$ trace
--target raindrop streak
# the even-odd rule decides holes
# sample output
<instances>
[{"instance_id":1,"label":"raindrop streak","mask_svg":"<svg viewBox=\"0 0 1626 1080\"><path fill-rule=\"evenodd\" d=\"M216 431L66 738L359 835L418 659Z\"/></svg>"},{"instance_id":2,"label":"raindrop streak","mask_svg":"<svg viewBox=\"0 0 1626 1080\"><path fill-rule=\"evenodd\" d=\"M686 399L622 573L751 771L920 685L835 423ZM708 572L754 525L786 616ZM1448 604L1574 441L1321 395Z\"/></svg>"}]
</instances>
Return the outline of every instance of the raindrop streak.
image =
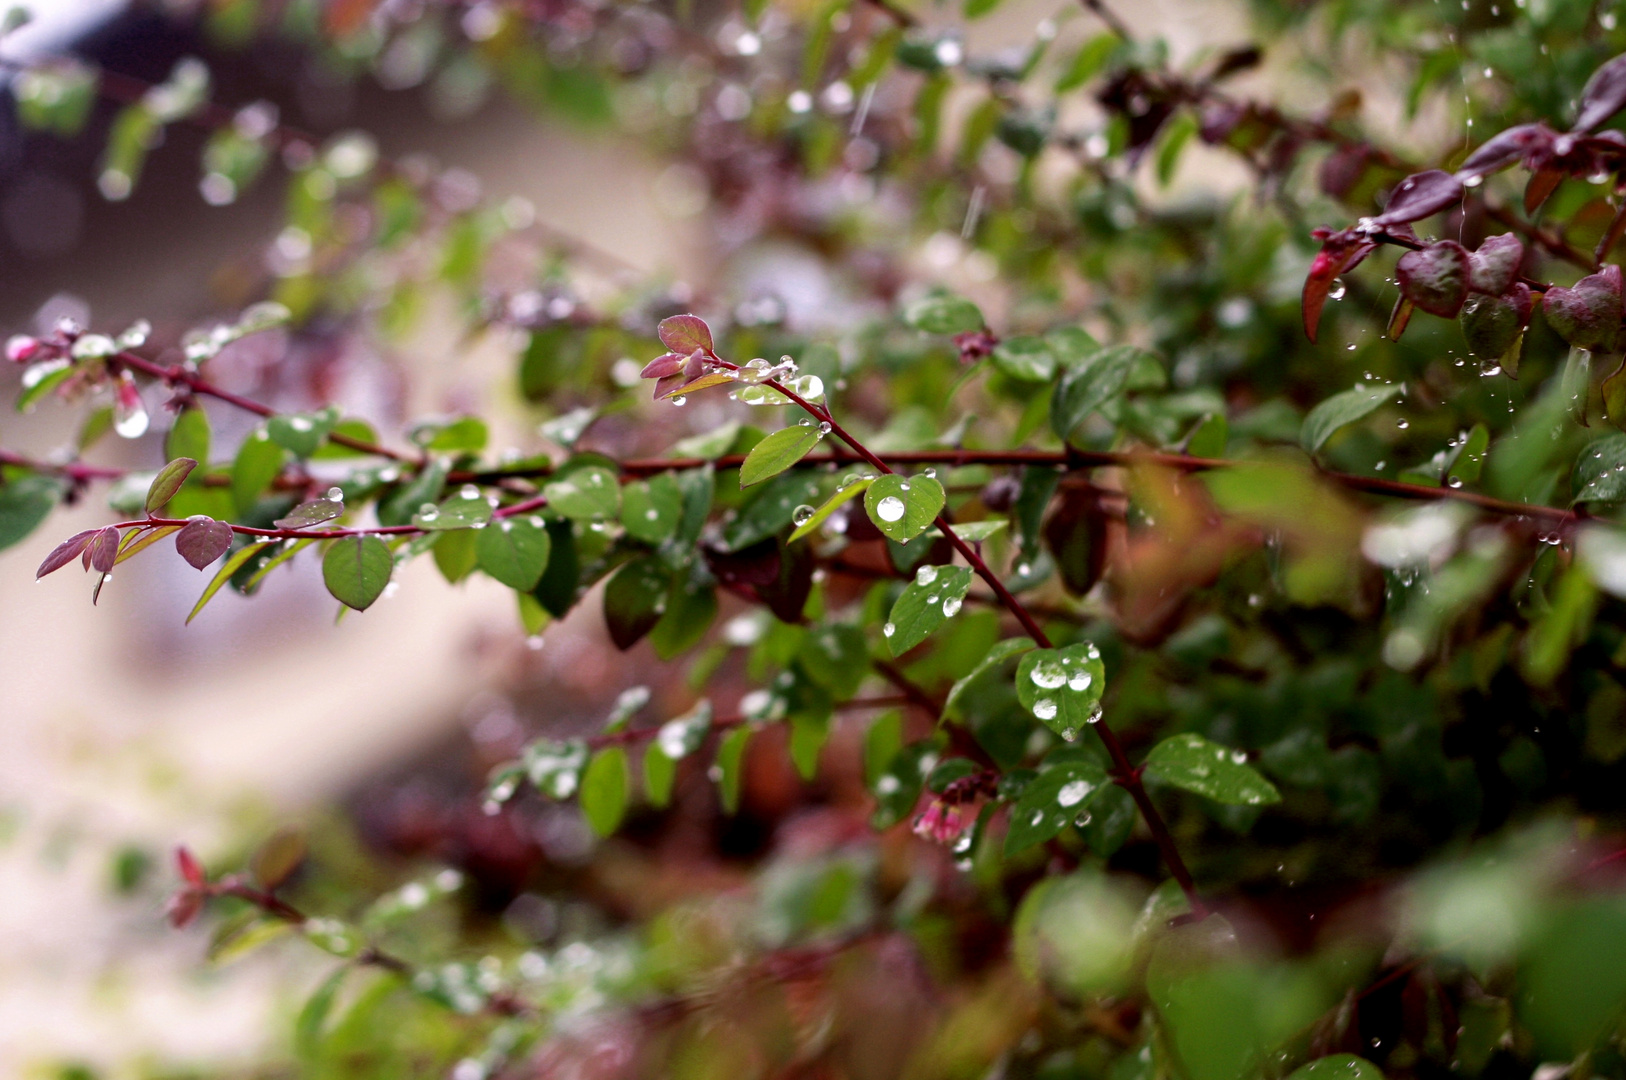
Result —
<instances>
[{"instance_id":1,"label":"raindrop streak","mask_svg":"<svg viewBox=\"0 0 1626 1080\"><path fill-rule=\"evenodd\" d=\"M886 522L897 522L903 518L905 511L905 505L903 501L895 496L887 496L879 501L876 507L877 517Z\"/></svg>"}]
</instances>

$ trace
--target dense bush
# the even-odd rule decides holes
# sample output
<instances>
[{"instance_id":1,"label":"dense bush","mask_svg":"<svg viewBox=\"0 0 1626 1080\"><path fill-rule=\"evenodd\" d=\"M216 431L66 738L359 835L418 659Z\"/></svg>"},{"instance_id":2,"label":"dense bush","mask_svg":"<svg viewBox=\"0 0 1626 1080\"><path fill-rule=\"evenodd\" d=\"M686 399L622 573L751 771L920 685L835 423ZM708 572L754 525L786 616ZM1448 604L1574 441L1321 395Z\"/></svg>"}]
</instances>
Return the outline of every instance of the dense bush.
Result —
<instances>
[{"instance_id":1,"label":"dense bush","mask_svg":"<svg viewBox=\"0 0 1626 1080\"><path fill-rule=\"evenodd\" d=\"M226 204L253 183L285 183L288 206L260 303L177 339L68 323L10 339L22 410L82 405L73 451L45 462L5 453L0 545L109 485L115 522L62 540L38 574L85 570L97 593L123 559L182 558L208 576L194 618L220 590L275 590L279 565L313 562L347 618L389 619L377 602L402 564L427 555L450 584L482 574L515 591L518 628L537 643L578 604L601 607L609 641L646 671L590 732L544 727L461 796L460 841L393 848L458 864L414 875L381 850L357 856L337 834L280 832L241 864L180 855L172 922L216 921L219 958L294 932L336 958L266 1075L1018 1077L1625 1077L1626 631L1626 369L1617 245L1626 229L1626 56L1612 6L1550 1L1254 0L1258 38L1180 59L1097 0L1055 11L1010 49L968 45L965 23L1014 17L994 0L930 7L875 0L723 9L589 3L360 6L231 2L196 14L229 47L281 34L354 75L413 73L439 95L499 92L584 125L619 126L670 155L667 198L707 209L707 241L677 278L631 282L610 256L419 160L382 161L366 134L302 135L261 104L214 101L200 62L146 87L68 59L29 63L12 85L21 123L66 138L102 138L101 193L127 198L166 126L203 126L202 199ZM286 413L217 386L210 367L251 334L391 342L439 295L453 298L469 332L514 342L514 387L541 426L531 444L499 453L481 416L420 417L382 434L344 407ZM139 440L157 472L89 463L109 433ZM574 804L599 843L534 844L539 820L563 828L559 803ZM237 446L211 440L217 408L263 418Z\"/></svg>"}]
</instances>

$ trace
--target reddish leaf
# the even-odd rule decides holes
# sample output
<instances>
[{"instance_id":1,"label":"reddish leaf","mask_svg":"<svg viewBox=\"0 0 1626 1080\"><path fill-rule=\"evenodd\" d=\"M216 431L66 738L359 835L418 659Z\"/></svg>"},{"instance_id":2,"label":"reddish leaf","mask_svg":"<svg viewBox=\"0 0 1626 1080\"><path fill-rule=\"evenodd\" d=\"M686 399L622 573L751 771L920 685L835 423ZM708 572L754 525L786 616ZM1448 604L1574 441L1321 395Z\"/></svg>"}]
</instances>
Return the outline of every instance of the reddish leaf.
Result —
<instances>
[{"instance_id":1,"label":"reddish leaf","mask_svg":"<svg viewBox=\"0 0 1626 1080\"><path fill-rule=\"evenodd\" d=\"M228 524L205 517L193 518L176 536L175 543L177 552L196 569L201 570L225 554L232 542L234 532Z\"/></svg>"},{"instance_id":2,"label":"reddish leaf","mask_svg":"<svg viewBox=\"0 0 1626 1080\"><path fill-rule=\"evenodd\" d=\"M1521 241L1510 232L1486 238L1477 250L1470 255L1470 287L1473 291L1499 296L1508 292L1515 280L1524 256L1524 247Z\"/></svg>"},{"instance_id":3,"label":"reddish leaf","mask_svg":"<svg viewBox=\"0 0 1626 1080\"><path fill-rule=\"evenodd\" d=\"M338 518L345 511L345 505L342 501L322 498L305 501L296 506L286 516L276 519L273 523L277 528L299 530Z\"/></svg>"},{"instance_id":4,"label":"reddish leaf","mask_svg":"<svg viewBox=\"0 0 1626 1080\"><path fill-rule=\"evenodd\" d=\"M1409 251L1398 260L1396 274L1402 295L1422 310L1446 318L1455 318L1468 296L1469 260L1467 251L1454 241L1443 241L1415 251Z\"/></svg>"},{"instance_id":5,"label":"reddish leaf","mask_svg":"<svg viewBox=\"0 0 1626 1080\"><path fill-rule=\"evenodd\" d=\"M654 391L654 398L660 399L684 384L685 378L682 373L678 373L657 379Z\"/></svg>"},{"instance_id":6,"label":"reddish leaf","mask_svg":"<svg viewBox=\"0 0 1626 1080\"><path fill-rule=\"evenodd\" d=\"M1356 265L1377 246L1373 242L1364 240L1351 242L1341 234L1330 239L1313 261L1303 289L1302 298L1302 309L1305 332L1310 341L1315 342L1320 319L1329 291L1340 274Z\"/></svg>"},{"instance_id":7,"label":"reddish leaf","mask_svg":"<svg viewBox=\"0 0 1626 1080\"><path fill-rule=\"evenodd\" d=\"M175 855L178 871L182 879L189 884L196 886L204 884L206 879L204 870L201 864L186 846L178 846L175 851Z\"/></svg>"},{"instance_id":8,"label":"reddish leaf","mask_svg":"<svg viewBox=\"0 0 1626 1080\"><path fill-rule=\"evenodd\" d=\"M1060 500L1043 526L1043 537L1054 558L1060 580L1069 592L1080 597L1087 594L1099 580L1104 570L1108 544L1107 528L1108 518L1098 505L1092 489L1063 486Z\"/></svg>"},{"instance_id":9,"label":"reddish leaf","mask_svg":"<svg viewBox=\"0 0 1626 1080\"><path fill-rule=\"evenodd\" d=\"M1554 169L1542 169L1530 177L1524 196L1524 206L1526 213L1533 214L1548 198L1564 179L1565 175L1562 171Z\"/></svg>"},{"instance_id":10,"label":"reddish leaf","mask_svg":"<svg viewBox=\"0 0 1626 1080\"><path fill-rule=\"evenodd\" d=\"M1398 341L1408 325L1415 306L1412 302L1401 295L1392 310L1386 330L1386 336L1392 341Z\"/></svg>"},{"instance_id":11,"label":"reddish leaf","mask_svg":"<svg viewBox=\"0 0 1626 1080\"><path fill-rule=\"evenodd\" d=\"M1457 175L1465 180L1480 177L1507 167L1538 148L1549 148L1556 137L1556 133L1542 123L1532 123L1509 128L1490 139L1470 155L1459 168Z\"/></svg>"},{"instance_id":12,"label":"reddish leaf","mask_svg":"<svg viewBox=\"0 0 1626 1080\"><path fill-rule=\"evenodd\" d=\"M698 349L709 354L713 349L713 340L708 325L696 315L683 314L666 318L659 324L658 337L673 352L686 356Z\"/></svg>"},{"instance_id":13,"label":"reddish leaf","mask_svg":"<svg viewBox=\"0 0 1626 1080\"><path fill-rule=\"evenodd\" d=\"M1335 150L1322 161L1318 174L1318 182L1322 192L1334 198L1341 199L1346 198L1365 174L1371 149L1363 144L1352 144Z\"/></svg>"},{"instance_id":14,"label":"reddish leaf","mask_svg":"<svg viewBox=\"0 0 1626 1080\"><path fill-rule=\"evenodd\" d=\"M648 363L641 372L641 378L648 379L656 379L668 377L681 371L685 360L684 355L673 352L668 352L656 358Z\"/></svg>"},{"instance_id":15,"label":"reddish leaf","mask_svg":"<svg viewBox=\"0 0 1626 1080\"><path fill-rule=\"evenodd\" d=\"M86 550L90 566L102 574L109 573L114 567L121 540L121 535L118 527L108 526L97 531Z\"/></svg>"},{"instance_id":16,"label":"reddish leaf","mask_svg":"<svg viewBox=\"0 0 1626 1080\"><path fill-rule=\"evenodd\" d=\"M1457 177L1439 170L1429 170L1405 178L1394 189L1383 213L1374 220L1381 225L1415 222L1439 212L1460 200L1464 192L1463 184Z\"/></svg>"},{"instance_id":17,"label":"reddish leaf","mask_svg":"<svg viewBox=\"0 0 1626 1080\"><path fill-rule=\"evenodd\" d=\"M194 889L184 888L173 895L166 904L166 916L172 927L180 930L192 922L200 912L204 902L204 896Z\"/></svg>"},{"instance_id":18,"label":"reddish leaf","mask_svg":"<svg viewBox=\"0 0 1626 1080\"><path fill-rule=\"evenodd\" d=\"M255 851L250 861L250 869L255 879L263 889L274 892L286 881L304 860L307 849L305 830L297 827L284 827L276 831Z\"/></svg>"},{"instance_id":19,"label":"reddish leaf","mask_svg":"<svg viewBox=\"0 0 1626 1080\"><path fill-rule=\"evenodd\" d=\"M1574 127L1575 131L1591 131L1610 119L1626 105L1626 55L1621 55L1607 62L1594 72L1581 93L1578 116Z\"/></svg>"},{"instance_id":20,"label":"reddish leaf","mask_svg":"<svg viewBox=\"0 0 1626 1080\"><path fill-rule=\"evenodd\" d=\"M57 570L85 552L92 539L97 535L98 530L90 529L76 534L59 544L40 565L36 573L36 580Z\"/></svg>"},{"instance_id":21,"label":"reddish leaf","mask_svg":"<svg viewBox=\"0 0 1626 1080\"><path fill-rule=\"evenodd\" d=\"M1548 323L1558 335L1571 345L1581 349L1613 348L1619 333L1622 316L1622 279L1620 267L1611 264L1598 273L1583 278L1570 288L1554 287L1547 290L1543 303Z\"/></svg>"},{"instance_id":22,"label":"reddish leaf","mask_svg":"<svg viewBox=\"0 0 1626 1080\"><path fill-rule=\"evenodd\" d=\"M170 460L153 479L145 500L145 510L151 516L164 506L179 490L188 476L197 466L197 460L185 457Z\"/></svg>"}]
</instances>

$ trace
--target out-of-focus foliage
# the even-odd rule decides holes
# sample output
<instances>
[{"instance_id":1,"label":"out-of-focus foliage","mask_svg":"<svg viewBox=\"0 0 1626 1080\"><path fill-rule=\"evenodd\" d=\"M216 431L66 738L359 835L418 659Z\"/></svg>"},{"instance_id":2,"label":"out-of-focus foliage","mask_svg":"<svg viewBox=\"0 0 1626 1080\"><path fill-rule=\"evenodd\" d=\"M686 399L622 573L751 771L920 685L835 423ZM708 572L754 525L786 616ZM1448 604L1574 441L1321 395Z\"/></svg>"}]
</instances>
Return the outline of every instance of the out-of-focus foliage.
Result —
<instances>
[{"instance_id":1,"label":"out-of-focus foliage","mask_svg":"<svg viewBox=\"0 0 1626 1080\"><path fill-rule=\"evenodd\" d=\"M168 538L192 566L217 568L191 615L221 591L275 588L275 566L311 560L348 616L374 619L400 565L428 557L450 584L481 574L512 591L527 638L588 603L641 674L578 715L477 749L436 814L380 825L371 857L313 830L310 855L281 834L235 874L182 855L173 922L214 921L217 962L296 934L335 958L262 1075L1020 1077L1106 1080L1626 1075L1626 607L1626 394L1619 267L1626 32L1607 3L1253 0L1253 38L1181 57L1097 0L1055 11L873 0L815 5L267 5L238 0L190 13L225 43L285 35L352 75L427 89L435 108L456 114L497 93L578 124L630 133L669 159L654 198L704 224L680 275L628 284L623 267L459 171L384 159L363 132L312 140L262 104L214 102L198 62L138 94L76 62L39 63L15 81L18 120L35 131L105 140L101 191L124 199L167 125L204 124L201 198L222 205L253 183L283 183L287 208L257 305L171 342L68 325L10 341L25 410L83 401L97 412L61 461L0 457L0 547L105 480L119 522L65 539L38 574L83 566L99 593L116 563ZM505 451L482 416L422 417L381 433L334 403L294 413L221 390L209 373L244 338L288 333L389 345L440 296L473 333L511 343L513 390L537 436ZM136 473L87 463L102 435L146 438L156 414L169 433ZM972 23L1043 18L1014 48L976 49ZM216 445L203 404L258 414L240 444ZM1264 62L1268 84L1310 87L1269 100L1235 88Z\"/></svg>"}]
</instances>

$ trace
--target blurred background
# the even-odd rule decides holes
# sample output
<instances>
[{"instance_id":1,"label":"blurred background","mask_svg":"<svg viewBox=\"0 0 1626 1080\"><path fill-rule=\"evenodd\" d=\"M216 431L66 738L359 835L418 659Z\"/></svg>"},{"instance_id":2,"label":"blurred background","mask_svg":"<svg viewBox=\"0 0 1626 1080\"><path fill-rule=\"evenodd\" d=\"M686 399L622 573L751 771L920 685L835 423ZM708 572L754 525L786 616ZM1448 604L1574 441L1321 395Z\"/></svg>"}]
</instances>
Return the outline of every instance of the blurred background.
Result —
<instances>
[{"instance_id":1,"label":"blurred background","mask_svg":"<svg viewBox=\"0 0 1626 1080\"><path fill-rule=\"evenodd\" d=\"M483 773L538 731L575 732L596 726L621 688L651 679L647 644L624 657L610 648L596 602L582 603L535 648L522 634L507 590L478 575L450 588L420 559L383 604L338 626L311 561L302 561L251 602L226 592L189 628L182 623L203 578L174 558L126 563L92 609L87 581L65 574L34 585L31 571L61 537L107 519L99 492L0 557L0 968L0 1073L50 1075L76 1063L103 1069L253 1062L284 1041L293 1012L326 967L309 949L269 950L232 965L205 966L201 934L171 932L161 919L173 845L186 842L207 859L232 859L277 827L302 822L329 853L356 848L404 866L455 864L478 880L480 903L539 940L558 935L571 912L514 890L542 861L566 874L585 863L593 842L571 807L489 820L477 811ZM634 135L584 134L492 95L472 101L416 82L410 63L382 78L351 79L287 43L224 49L203 19L105 0L35 0L36 23L6 42L8 59L68 51L122 74L160 83L183 55L206 59L221 103L274 102L285 122L324 136L354 127L374 134L387 158L422 155L465 172L489 197L526 199L537 218L593 245L606 278L640 272L703 290L716 227L693 177L663 161ZM284 180L275 173L229 206L209 206L198 195L198 132L173 126L128 201L106 202L94 183L111 108L103 103L85 133L70 142L18 130L11 109L0 109L0 327L7 333L46 329L64 314L107 333L147 317L160 341L251 299L281 219ZM258 335L230 348L210 369L225 386L289 410L333 399L392 439L409 417L474 410L496 422L495 445L529 445L538 416L512 390L513 342L499 333L467 337L449 311L388 346L358 335ZM793 783L782 747L762 738L753 752L744 816L719 830L712 862L693 855L710 837L665 838L684 848L688 874L710 865L726 885L731 856L829 848L865 813L861 786L827 795L852 812L771 839L768 824ZM1244 34L1243 15L1229 5L1149 0L1125 8L1128 20L1169 36L1179 57ZM842 312L812 264L765 244L753 271L778 291L833 319ZM44 456L70 439L78 415L52 400L29 415L0 418L5 445ZM1051 5L1013 2L976 27L978 47L1026 39ZM101 444L93 461L149 469L162 463L161 423L144 439ZM631 882L662 897L658 860L594 861L616 896ZM673 437L717 426L728 416L696 409L664 417ZM1198 150L1185 169L1207 187L1235 165ZM209 405L217 441L230 446L248 429L242 417ZM924 268L974 289L976 276L950 256ZM626 421L602 438L664 446ZM683 685L655 685L657 708L687 700ZM750 621L727 631L750 640Z\"/></svg>"}]
</instances>

